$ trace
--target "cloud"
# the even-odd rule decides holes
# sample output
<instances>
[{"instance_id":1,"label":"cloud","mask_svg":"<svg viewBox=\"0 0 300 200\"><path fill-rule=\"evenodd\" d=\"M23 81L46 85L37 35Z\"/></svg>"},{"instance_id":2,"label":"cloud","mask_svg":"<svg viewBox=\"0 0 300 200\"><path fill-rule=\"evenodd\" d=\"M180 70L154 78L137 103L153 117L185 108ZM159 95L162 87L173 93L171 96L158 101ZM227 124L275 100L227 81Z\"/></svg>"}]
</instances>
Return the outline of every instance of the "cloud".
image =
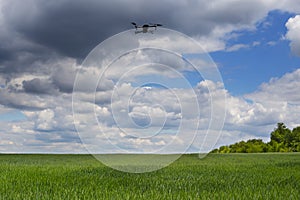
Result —
<instances>
[{"instance_id":1,"label":"cloud","mask_svg":"<svg viewBox=\"0 0 300 200\"><path fill-rule=\"evenodd\" d=\"M23 89L26 90L24 91L29 93L46 94L57 94L57 90L55 89L53 85L48 79L44 79L35 78L33 79L28 81L24 80L22 83L23 85Z\"/></svg>"},{"instance_id":2,"label":"cloud","mask_svg":"<svg viewBox=\"0 0 300 200\"><path fill-rule=\"evenodd\" d=\"M49 106L46 102L35 96L29 95L31 94L21 93L13 93L9 92L6 90L2 89L1 91L0 89L0 104L4 105L5 106L14 108L21 109L38 110L47 108Z\"/></svg>"},{"instance_id":3,"label":"cloud","mask_svg":"<svg viewBox=\"0 0 300 200\"><path fill-rule=\"evenodd\" d=\"M35 152L65 152L80 151L85 152L74 127L74 122L79 128L90 127L91 131L86 133L90 145L97 149L96 141L106 140L105 136L100 134L98 125L95 121L94 110L103 130L111 138L117 137L112 142L121 146L135 148L144 146L151 150L158 145L162 146L172 140L177 145L182 147L194 133L184 126L187 136L176 139L170 132L175 130L181 120L188 121L193 128L199 120L199 137L193 147L199 147L203 141L204 130L208 127L211 115L210 113L211 97L215 99L213 103L215 114L223 112L222 98L227 95L227 116L224 129L227 142L234 142L240 138L265 137L274 124L281 120L292 126L299 124L299 96L297 92L299 76L298 70L261 85L258 91L241 97L234 97L218 83L199 80L194 89L199 100L201 118L197 118L191 91L180 86L174 91L181 99L185 113L181 117L179 104L173 93L165 91L161 88L150 87L137 89L137 85L129 84L125 80L118 83L118 98L113 105L118 112L127 107L128 94L135 94L135 98L130 103L128 115L119 115L120 119L129 118L124 121L124 130L133 131L136 126L146 127L150 122L157 126L165 122L166 128L162 137L154 139L142 139L136 140L127 136L117 128L110 105L116 79L132 69L131 59L136 57L135 62L157 61L170 66L177 70L189 69L187 65L173 55L154 52L134 52L129 59L121 59L107 71L101 82L97 84L101 70L95 67L81 68L80 63L95 46L112 35L130 28L131 20L140 23L155 22L164 24L164 27L180 31L194 38L207 52L226 50L226 42L234 30L255 30L256 23L264 18L270 10L277 9L299 12L300 3L293 1L236 1L223 0L219 1L154 1L148 2L135 0L110 2L93 0L83 1L78 0L46 1L30 0L25 2L16 0L6 1L0 0L0 96L1 112L17 109L25 115L26 119L13 123L0 122L1 138L0 150L14 152L30 151ZM174 43L172 37L161 37L160 40L144 40L134 41L123 39L114 43L121 46L134 47L152 45L156 42L177 52L176 48L184 46L184 40ZM151 65L127 74L125 78L132 80L144 73L148 75L162 75L173 79L177 74L172 71ZM298 55L298 16L290 19L286 25L288 31L285 37L291 41L291 50ZM72 109L72 95L74 81L79 71L78 82L76 94L80 100L73 105L78 113L78 119L73 122ZM237 50L247 46L241 44L227 48L229 50ZM213 141L219 134L214 131L208 141ZM207 62L201 62L202 70L206 70ZM181 85L186 83L176 80L168 84L177 83ZM109 145L101 143L109 152ZM181 51L189 49L189 45ZM221 124L213 124L213 128ZM212 90L207 89L208 84ZM161 106L156 105L159 101Z\"/></svg>"},{"instance_id":4,"label":"cloud","mask_svg":"<svg viewBox=\"0 0 300 200\"><path fill-rule=\"evenodd\" d=\"M298 91L299 86L300 88L300 69L298 69L290 73L287 73L283 76L279 78L271 78L269 82L265 83L262 83L257 91L253 93L244 96L247 98L251 99L256 102L262 102L266 101L271 102L289 102L291 103L296 102L294 103L300 102L300 97Z\"/></svg>"},{"instance_id":5,"label":"cloud","mask_svg":"<svg viewBox=\"0 0 300 200\"><path fill-rule=\"evenodd\" d=\"M279 3L273 0L265 2L257 1L212 1L208 2L201 0L188 3L163 1L145 2L134 0L127 2L121 1L111 2L91 0L83 1L77 0L73 1L67 0L49 2L45 1L30 0L25 2L14 0L10 1L1 1L0 32L0 72L9 78L22 73L48 73L54 66L49 67L49 63L56 62L70 57L75 59L79 62L98 44L112 35L131 28L129 21L135 21L139 23L156 22L163 23L165 27L180 31L194 38L205 49L210 52L225 49L228 36L232 31L250 29L254 30L257 22L265 17L269 11L277 9L295 12L300 12L299 4L292 1L283 1ZM70 91L69 84L60 90Z\"/></svg>"},{"instance_id":6,"label":"cloud","mask_svg":"<svg viewBox=\"0 0 300 200\"><path fill-rule=\"evenodd\" d=\"M66 63L65 65L61 65L61 66L55 69L51 77L51 79L53 83L59 90L61 92L71 93L73 90L73 85L75 80L76 72L78 71L76 66L73 65L76 63L72 63L72 62L70 63Z\"/></svg>"},{"instance_id":7,"label":"cloud","mask_svg":"<svg viewBox=\"0 0 300 200\"><path fill-rule=\"evenodd\" d=\"M253 138L261 138L268 142L270 132L273 130L278 122L284 122L288 127L292 128L300 125L299 119L300 107L300 101L299 94L296 89L299 88L300 80L300 71L299 69L286 74L281 77L273 78L268 82L262 84L257 91L241 96L233 96L227 91L221 88L216 87L212 87L211 94L219 95L225 92L226 96L226 118L223 130L222 131L222 135L217 145L233 143L237 141L250 139ZM215 95L216 103L218 105L218 99ZM206 82L202 82L198 85L202 85ZM202 102L200 105L205 106ZM206 96L201 95L202 98Z\"/></svg>"},{"instance_id":8,"label":"cloud","mask_svg":"<svg viewBox=\"0 0 300 200\"><path fill-rule=\"evenodd\" d=\"M70 3L70 0L56 1L51 2L31 0L25 3L19 1L13 0L8 2L3 1L2 10L2 24L5 28L1 30L1 36L6 39L4 44L6 51L2 55L7 58L12 57L24 56L24 48L43 57L53 51L64 56L72 57L78 59L84 58L93 47L110 36L124 30L131 28L129 22L137 20L138 23L155 22L163 23L168 28L177 30L199 39L201 43L208 51L224 49L224 35L234 30L249 28L254 28L256 22L266 16L268 12L273 9L296 9L290 5L290 1L279 4L274 1L262 2L260 1L214 1L208 2L200 0L192 3L174 2L165 1L143 2L134 0L127 2L121 1L111 2L91 0L85 1L76 0Z\"/></svg>"},{"instance_id":9,"label":"cloud","mask_svg":"<svg viewBox=\"0 0 300 200\"><path fill-rule=\"evenodd\" d=\"M290 127L300 126L298 118L300 111L300 99L297 90L300 83L300 69L287 73L281 77L273 78L267 83L261 84L258 90L252 93L247 94L240 98L234 97L227 99L227 107L232 108L228 110L227 120L232 126L243 131L243 127L248 130L248 135L254 134L261 135L264 131L268 135L272 130L274 125L278 122L284 122ZM252 133L249 129L253 129Z\"/></svg>"},{"instance_id":10,"label":"cloud","mask_svg":"<svg viewBox=\"0 0 300 200\"><path fill-rule=\"evenodd\" d=\"M286 24L287 31L286 36L285 34L286 39L290 40L290 44L291 50L295 55L300 56L300 38L299 34L300 30L300 15L297 15L294 17L289 18L289 19Z\"/></svg>"},{"instance_id":11,"label":"cloud","mask_svg":"<svg viewBox=\"0 0 300 200\"><path fill-rule=\"evenodd\" d=\"M210 119L210 98L214 97L214 107L216 111L222 112L222 96L227 95L226 111L227 115L223 131L223 135L218 144L231 143L241 139L260 138L267 140L277 121L283 121L290 127L299 126L300 100L295 90L299 81L299 69L278 78L274 78L267 83L261 85L260 90L242 97L234 97L220 85L207 81L199 82L195 89L198 99L201 117L197 118L195 109L190 102L191 96L187 89L178 89L174 92L181 97L182 108L172 92L167 92L161 88L136 88L131 85L124 84L119 89L118 99L110 106L111 99L108 97L107 103L93 104L93 93L82 93L81 101L74 105L78 114L73 123L71 94L67 93L54 97L50 96L40 99L40 103L36 103L38 98L32 95L26 96L19 92L14 94L15 99L22 99L21 103L17 101L13 107L23 106L23 100L29 106L28 102L32 103L32 107L40 109L36 110L29 109L22 111L27 119L16 123L3 125L1 129L5 134L1 136L4 142L2 147L2 151L18 151L55 152L59 151L63 152L70 151L74 148L78 151L85 151L75 130L74 123L83 134L83 140L89 148L95 151L99 150L99 146L108 152L113 150L107 142L107 137L111 139L112 143L120 147L129 148L133 151L140 148L151 151L174 140L172 144L177 146L179 150L187 144L194 134L192 130L185 126L182 131L186 134L176 138L171 133L176 130L180 121L187 123L193 128L199 119L199 131L192 148L200 150ZM152 128L161 127L165 121L165 128L159 137L147 139L128 137L128 133L139 135L137 124L145 136L154 130L147 132L147 126L150 122L154 124ZM212 131L203 148L210 149L218 139L219 133ZM122 120L121 126L123 133L116 125L118 114L112 112L113 107L120 113L125 109L130 109L121 116ZM99 97L107 96L111 97L112 91L99 91ZM95 121L94 109L100 124ZM134 94L129 102L127 97ZM69 148L62 148L66 144ZM206 87L210 84L210 90ZM130 120L126 122L125 117ZM46 106L41 106L42 102ZM185 112L181 113L183 108Z\"/></svg>"},{"instance_id":12,"label":"cloud","mask_svg":"<svg viewBox=\"0 0 300 200\"><path fill-rule=\"evenodd\" d=\"M99 152L106 151L110 148L112 152L120 152L119 148L113 150L111 146L112 144L117 147L126 146L130 152L152 152L160 147L156 145L168 144L173 141L176 134L176 142L166 149L161 149L162 153L179 152L185 149L191 143L198 125L198 118L202 121L200 125L204 130L209 125L205 119L209 122L211 115L204 114L211 111L209 90L207 90L207 85L204 84L196 90L202 92L199 97L201 100L201 114L199 116L197 96L195 96L194 91L188 88L170 88L172 89L149 87L135 87L127 83L123 83L114 89L114 93L109 101L109 103L95 106L89 102L85 102L86 98L76 98L73 103L75 124L83 141L92 151ZM214 109L219 111L218 103L223 102L222 101L214 102ZM220 88L220 86L214 86L212 81L209 85L213 88ZM102 94L107 93L111 93L111 91L103 91ZM94 117L94 111L96 111L96 120ZM210 128L218 128L215 125ZM200 136L203 140L205 135ZM82 109L83 105L86 108Z\"/></svg>"},{"instance_id":13,"label":"cloud","mask_svg":"<svg viewBox=\"0 0 300 200\"><path fill-rule=\"evenodd\" d=\"M249 45L243 44L236 44L232 46L231 46L226 49L228 52L236 51L241 49L245 49L249 48Z\"/></svg>"}]
</instances>

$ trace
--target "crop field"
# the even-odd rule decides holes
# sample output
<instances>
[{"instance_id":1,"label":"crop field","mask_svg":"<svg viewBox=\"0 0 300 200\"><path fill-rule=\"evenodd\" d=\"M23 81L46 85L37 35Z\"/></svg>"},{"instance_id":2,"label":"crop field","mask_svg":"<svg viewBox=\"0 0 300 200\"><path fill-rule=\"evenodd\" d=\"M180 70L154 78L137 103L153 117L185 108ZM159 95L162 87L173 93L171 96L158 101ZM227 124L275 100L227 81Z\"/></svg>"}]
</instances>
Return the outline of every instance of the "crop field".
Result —
<instances>
[{"instance_id":1,"label":"crop field","mask_svg":"<svg viewBox=\"0 0 300 200\"><path fill-rule=\"evenodd\" d=\"M0 155L0 199L99 199L300 199L300 153L267 153L265 154L211 154L200 160L197 155L185 155L167 167L157 171L147 173L135 174L117 171L102 164L90 155Z\"/></svg>"}]
</instances>

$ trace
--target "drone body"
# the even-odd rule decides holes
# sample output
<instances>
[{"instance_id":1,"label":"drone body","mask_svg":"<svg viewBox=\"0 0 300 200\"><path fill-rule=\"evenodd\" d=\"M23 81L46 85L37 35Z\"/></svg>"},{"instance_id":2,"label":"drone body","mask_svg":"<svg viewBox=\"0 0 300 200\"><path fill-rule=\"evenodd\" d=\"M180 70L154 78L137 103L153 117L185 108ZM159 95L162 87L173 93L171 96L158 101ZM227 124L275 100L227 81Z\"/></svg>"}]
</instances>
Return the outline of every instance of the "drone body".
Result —
<instances>
[{"instance_id":1,"label":"drone body","mask_svg":"<svg viewBox=\"0 0 300 200\"><path fill-rule=\"evenodd\" d=\"M142 33L153 33L153 31L157 29L158 26L162 26L162 24L153 24L151 23L145 24L141 26L138 25L134 22L130 23L135 27L136 31L135 30L135 34Z\"/></svg>"}]
</instances>

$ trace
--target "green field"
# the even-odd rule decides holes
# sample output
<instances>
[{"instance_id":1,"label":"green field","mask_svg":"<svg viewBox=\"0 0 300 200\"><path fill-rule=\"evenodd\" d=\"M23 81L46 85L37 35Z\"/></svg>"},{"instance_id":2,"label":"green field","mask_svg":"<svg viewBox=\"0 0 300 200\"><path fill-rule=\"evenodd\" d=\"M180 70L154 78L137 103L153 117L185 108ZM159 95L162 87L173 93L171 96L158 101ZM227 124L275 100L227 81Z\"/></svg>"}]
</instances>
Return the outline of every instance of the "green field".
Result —
<instances>
[{"instance_id":1,"label":"green field","mask_svg":"<svg viewBox=\"0 0 300 200\"><path fill-rule=\"evenodd\" d=\"M103 165L89 155L0 155L0 199L123 199L300 199L300 153L278 153L276 154L211 154L200 160L197 155L185 155L169 166L154 172L138 174L126 173L114 170Z\"/></svg>"}]
</instances>

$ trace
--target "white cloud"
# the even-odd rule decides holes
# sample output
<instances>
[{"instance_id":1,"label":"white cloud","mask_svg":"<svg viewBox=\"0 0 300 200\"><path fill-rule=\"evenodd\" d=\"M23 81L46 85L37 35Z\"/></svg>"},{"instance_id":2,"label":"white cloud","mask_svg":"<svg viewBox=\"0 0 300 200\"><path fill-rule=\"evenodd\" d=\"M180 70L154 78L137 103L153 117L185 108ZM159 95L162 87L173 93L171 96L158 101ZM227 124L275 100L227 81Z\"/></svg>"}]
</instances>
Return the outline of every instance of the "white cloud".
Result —
<instances>
[{"instance_id":1,"label":"white cloud","mask_svg":"<svg viewBox=\"0 0 300 200\"><path fill-rule=\"evenodd\" d=\"M211 91L212 94L221 94L225 92L226 96L226 118L224 127L222 132L222 136L216 146L233 143L241 140L245 140L253 138L260 138L267 142L270 137L270 133L275 127L277 122L284 122L290 129L300 125L300 96L298 90L300 87L300 69L298 69L281 77L272 79L267 83L263 83L257 91L240 97L232 96L226 91L221 90L216 87L215 90ZM204 82L199 85L204 85Z\"/></svg>"},{"instance_id":2,"label":"white cloud","mask_svg":"<svg viewBox=\"0 0 300 200\"><path fill-rule=\"evenodd\" d=\"M258 91L241 97L235 97L229 94L222 86L209 81L201 82L197 85L196 90L200 111L200 119L195 116L195 107L189 103L192 94L186 89L176 89L175 93L180 96L182 105L186 115L182 117L179 103L172 92L167 92L162 89L148 88L141 88L135 93L136 88L129 84L124 84L119 89L119 100L113 102L112 107L116 106L117 111L125 110L123 121L129 124L123 124L122 131L116 126L111 110L110 103L96 105L92 103L88 93L82 93L85 97L81 98L81 102L75 105L78 112L75 124L83 136L83 140L90 149L95 151L99 150L99 146L107 152L113 151L112 146L107 143L107 136L113 144L119 146L119 151L124 148L131 152L138 149L146 151L152 151L173 141L172 145L178 146L181 151L194 135L193 127L199 122L199 131L193 146L193 150L201 148L211 116L210 111L211 96L214 100L215 113L221 112L224 107L222 97L227 96L226 111L227 115L223 131L223 135L218 142L218 144L232 143L243 139L258 138L268 139L270 133L278 121L284 121L290 128L299 125L300 101L299 96L296 90L300 87L300 69L279 78L275 78L262 85ZM74 128L71 104L71 94L54 97L49 96L41 101L47 104L47 108L39 111L30 110L22 112L26 115L27 120L10 124L1 123L1 131L7 133L0 136L5 141L0 148L4 151L15 152L30 151L44 152L61 151L59 152L85 151L80 145L78 136ZM163 134L153 138L135 139L127 134L138 135L137 128L131 121L126 122L125 117L135 120L140 126L152 122L155 127L161 127L164 120L168 129L162 130ZM202 146L202 150L207 150L212 148L219 137L219 133L212 130ZM171 134L178 126L180 121L189 124L191 129L185 125L182 134L177 137ZM100 96L110 94L111 96L111 91L99 91ZM98 116L100 124L95 121L94 109ZM33 96L28 96L27 102L32 102ZM168 151L176 151L176 148L169 147ZM131 101L127 101L134 92L134 96ZM146 137L153 129L148 132L144 132ZM128 111L126 101L131 110ZM18 92L16 98L21 98ZM210 84L210 91L206 86ZM148 116L152 121L147 121ZM144 127L143 131L148 130Z\"/></svg>"},{"instance_id":3,"label":"white cloud","mask_svg":"<svg viewBox=\"0 0 300 200\"><path fill-rule=\"evenodd\" d=\"M262 83L257 91L253 93L244 96L247 98L251 99L256 102L288 102L293 103L293 102L297 103L300 102L299 87L300 89L300 69L298 69L290 73L286 73L286 74L279 78L273 78L267 83Z\"/></svg>"},{"instance_id":4,"label":"white cloud","mask_svg":"<svg viewBox=\"0 0 300 200\"><path fill-rule=\"evenodd\" d=\"M294 17L289 18L289 19L286 24L287 31L286 36L285 34L286 39L290 40L290 46L292 51L295 55L300 56L300 20L300 15L297 15Z\"/></svg>"},{"instance_id":5,"label":"white cloud","mask_svg":"<svg viewBox=\"0 0 300 200\"><path fill-rule=\"evenodd\" d=\"M249 45L243 44L234 44L236 45L231 46L226 49L226 51L230 52L240 50L240 49L244 49L249 48Z\"/></svg>"},{"instance_id":6,"label":"white cloud","mask_svg":"<svg viewBox=\"0 0 300 200\"><path fill-rule=\"evenodd\" d=\"M277 44L277 42L275 41L270 41L266 43L268 44L266 45L273 46Z\"/></svg>"},{"instance_id":7,"label":"white cloud","mask_svg":"<svg viewBox=\"0 0 300 200\"><path fill-rule=\"evenodd\" d=\"M136 152L154 152L161 144L169 143L174 140L174 134L177 134L177 139L167 149L163 149L163 153L179 152L185 149L192 141L194 134L197 130L198 118L203 122L210 119L211 115L204 114L206 111L210 113L211 96L216 97L218 92L213 90L221 89L221 85L215 87L213 82L209 82L212 94L210 95L206 84L199 84L203 86L197 88L197 90L202 92L199 97L201 98L201 102L198 102L195 95L191 89L181 89L175 88L171 89L153 88L137 88L129 84L124 83L114 89L119 91L115 93L116 97L113 96L111 102L95 108L92 104L88 103L89 106L82 110L81 107L88 104L83 99L76 100L75 113L75 121L81 136L85 144L93 151L106 151L112 148L110 144L104 136L108 137L112 144L116 146L126 147L125 151ZM203 108L201 116L197 110L199 103L201 103L200 107ZM94 117L94 108L95 110L99 123L98 125ZM214 109L219 111L218 106L219 101L216 101ZM200 127L206 129L208 124L201 123ZM133 137L151 137L147 139L137 138ZM86 113L81 113L81 110L90 111ZM200 136L203 142L205 135ZM218 128L215 125L210 128ZM116 152L120 152L119 147Z\"/></svg>"},{"instance_id":8,"label":"white cloud","mask_svg":"<svg viewBox=\"0 0 300 200\"><path fill-rule=\"evenodd\" d=\"M47 109L44 110L39 112L38 117L36 121L36 128L39 130L45 131L52 130L54 129L55 123L54 118L55 114L54 114L53 110Z\"/></svg>"},{"instance_id":9,"label":"white cloud","mask_svg":"<svg viewBox=\"0 0 300 200\"><path fill-rule=\"evenodd\" d=\"M258 41L254 41L252 44L253 47L258 46L262 43Z\"/></svg>"},{"instance_id":10,"label":"white cloud","mask_svg":"<svg viewBox=\"0 0 300 200\"><path fill-rule=\"evenodd\" d=\"M48 107L49 105L39 97L24 93L13 93L3 89L1 90L0 88L0 97L1 95L0 103L3 105L20 109L44 109Z\"/></svg>"}]
</instances>

